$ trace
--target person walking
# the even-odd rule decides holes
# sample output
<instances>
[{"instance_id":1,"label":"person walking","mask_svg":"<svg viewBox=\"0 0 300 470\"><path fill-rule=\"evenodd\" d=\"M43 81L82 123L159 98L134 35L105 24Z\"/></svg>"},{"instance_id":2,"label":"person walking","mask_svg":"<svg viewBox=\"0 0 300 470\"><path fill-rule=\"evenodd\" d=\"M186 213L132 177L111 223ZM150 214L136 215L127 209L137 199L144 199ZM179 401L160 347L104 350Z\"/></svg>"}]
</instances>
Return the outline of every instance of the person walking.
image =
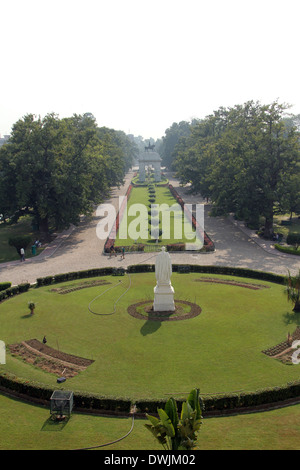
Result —
<instances>
[{"instance_id":1,"label":"person walking","mask_svg":"<svg viewBox=\"0 0 300 470\"><path fill-rule=\"evenodd\" d=\"M125 259L125 248L123 245L122 250L122 254L121 259Z\"/></svg>"},{"instance_id":2,"label":"person walking","mask_svg":"<svg viewBox=\"0 0 300 470\"><path fill-rule=\"evenodd\" d=\"M24 248L21 248L20 251L21 261L20 259L21 263L23 261L25 261L25 252Z\"/></svg>"},{"instance_id":3,"label":"person walking","mask_svg":"<svg viewBox=\"0 0 300 470\"><path fill-rule=\"evenodd\" d=\"M116 258L117 255L115 251L114 245L113 244L110 248L110 253L109 258L111 258L112 254L114 254Z\"/></svg>"}]
</instances>

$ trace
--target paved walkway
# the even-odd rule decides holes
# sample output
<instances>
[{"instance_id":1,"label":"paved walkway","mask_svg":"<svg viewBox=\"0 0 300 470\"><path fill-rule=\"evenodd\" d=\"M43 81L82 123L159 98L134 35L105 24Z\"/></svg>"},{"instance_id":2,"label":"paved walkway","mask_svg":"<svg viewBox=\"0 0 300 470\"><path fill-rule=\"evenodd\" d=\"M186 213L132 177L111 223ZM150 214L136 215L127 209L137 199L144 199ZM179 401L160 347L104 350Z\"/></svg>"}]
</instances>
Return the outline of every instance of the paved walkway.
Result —
<instances>
[{"instance_id":1,"label":"paved walkway","mask_svg":"<svg viewBox=\"0 0 300 470\"><path fill-rule=\"evenodd\" d=\"M35 282L38 277L97 267L116 266L126 266L141 263L154 263L156 254L142 253L127 254L122 261L120 256L110 258L103 254L104 241L97 238L96 229L99 220L95 215L90 218L83 218L78 227L72 227L59 236L39 255L24 262L16 261L0 265L0 281L10 281L13 285L25 282ZM294 275L300 268L300 257L281 253L272 248L272 243L259 239L255 233L230 217L209 217L210 205L205 204L205 230L215 244L216 251L212 253L185 253L171 254L172 263L227 266L235 266L277 273L286 275L289 269ZM170 176L170 181L186 203L204 203L201 197L188 194L188 190L179 186L178 182ZM132 178L133 173L131 172L127 175L125 183L122 187L114 189L108 202L118 208L118 197L125 194L127 188Z\"/></svg>"}]
</instances>

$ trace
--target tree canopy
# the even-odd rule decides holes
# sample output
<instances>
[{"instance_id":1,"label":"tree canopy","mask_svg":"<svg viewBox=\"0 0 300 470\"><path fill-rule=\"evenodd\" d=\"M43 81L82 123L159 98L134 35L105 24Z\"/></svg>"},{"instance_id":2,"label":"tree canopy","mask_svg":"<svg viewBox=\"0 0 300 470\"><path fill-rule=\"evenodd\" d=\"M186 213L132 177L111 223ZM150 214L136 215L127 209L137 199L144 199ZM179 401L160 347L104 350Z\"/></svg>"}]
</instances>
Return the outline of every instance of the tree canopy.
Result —
<instances>
[{"instance_id":1,"label":"tree canopy","mask_svg":"<svg viewBox=\"0 0 300 470\"><path fill-rule=\"evenodd\" d=\"M165 135L159 144L159 151L161 155L162 159L162 165L170 169L172 168L174 156L174 151L176 146L182 138L190 136L191 131L191 124L185 121L182 121L178 123L173 123L172 126L165 131Z\"/></svg>"},{"instance_id":2,"label":"tree canopy","mask_svg":"<svg viewBox=\"0 0 300 470\"><path fill-rule=\"evenodd\" d=\"M131 166L137 150L134 144L123 132L103 127L98 129L94 116L89 113L82 115L74 115L69 118L60 119L56 114L49 114L42 119L31 114L25 116L14 124L9 142L0 148L0 212L4 218L10 217L16 220L23 214L29 213L33 215L36 223L46 236L49 232L49 222L54 223L55 227L61 229L79 222L80 215L90 213L95 203L100 203L107 194L111 187L122 184L125 174Z\"/></svg>"},{"instance_id":3,"label":"tree canopy","mask_svg":"<svg viewBox=\"0 0 300 470\"><path fill-rule=\"evenodd\" d=\"M275 211L292 211L299 207L300 185L300 158L299 131L292 120L284 121L284 115L289 107L275 102L268 105L262 105L258 102L251 101L231 108L220 108L211 115L195 124L191 129L190 136L179 142L175 149L175 168L182 184L190 183L192 191L200 192L203 196L211 198L217 212L225 214L232 212L253 226L257 226L262 215L265 219L265 236L271 236L273 229L273 217Z\"/></svg>"}]
</instances>

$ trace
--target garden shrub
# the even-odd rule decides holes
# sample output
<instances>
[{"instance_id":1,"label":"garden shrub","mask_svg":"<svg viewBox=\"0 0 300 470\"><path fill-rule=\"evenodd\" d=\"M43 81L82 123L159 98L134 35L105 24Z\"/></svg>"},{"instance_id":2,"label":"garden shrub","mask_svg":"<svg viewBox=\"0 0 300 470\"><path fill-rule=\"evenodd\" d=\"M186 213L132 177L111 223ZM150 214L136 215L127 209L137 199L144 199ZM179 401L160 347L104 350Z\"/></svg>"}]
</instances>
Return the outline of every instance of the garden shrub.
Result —
<instances>
[{"instance_id":1,"label":"garden shrub","mask_svg":"<svg viewBox=\"0 0 300 470\"><path fill-rule=\"evenodd\" d=\"M166 248L168 252L173 251L184 251L185 249L185 244L183 243L180 243L176 244L170 244L166 246Z\"/></svg>"},{"instance_id":2,"label":"garden shrub","mask_svg":"<svg viewBox=\"0 0 300 470\"><path fill-rule=\"evenodd\" d=\"M1 282L0 285L0 291L2 291L8 289L10 286L11 288L11 282Z\"/></svg>"},{"instance_id":3,"label":"garden shrub","mask_svg":"<svg viewBox=\"0 0 300 470\"><path fill-rule=\"evenodd\" d=\"M23 293L28 291L30 287L30 283L23 283L18 285L19 293Z\"/></svg>"},{"instance_id":4,"label":"garden shrub","mask_svg":"<svg viewBox=\"0 0 300 470\"><path fill-rule=\"evenodd\" d=\"M31 242L31 236L29 235L23 235L18 236L10 237L8 241L9 245L15 247L18 253L20 253L20 249L22 248L26 249Z\"/></svg>"},{"instance_id":5,"label":"garden shrub","mask_svg":"<svg viewBox=\"0 0 300 470\"><path fill-rule=\"evenodd\" d=\"M154 272L155 270L155 265L139 264L137 265L131 265L127 267L127 271L130 273L134 273L149 272Z\"/></svg>"},{"instance_id":6,"label":"garden shrub","mask_svg":"<svg viewBox=\"0 0 300 470\"><path fill-rule=\"evenodd\" d=\"M300 256L300 252L297 248L289 246L290 247L279 245L280 244L276 244L274 245L277 250L281 252L288 253L286 254L291 254Z\"/></svg>"},{"instance_id":7,"label":"garden shrub","mask_svg":"<svg viewBox=\"0 0 300 470\"><path fill-rule=\"evenodd\" d=\"M300 245L300 233L298 233L292 232L287 235L287 237L286 241L288 245L290 245L295 246L296 250L297 250Z\"/></svg>"},{"instance_id":8,"label":"garden shrub","mask_svg":"<svg viewBox=\"0 0 300 470\"><path fill-rule=\"evenodd\" d=\"M39 287L52 284L53 283L57 283L64 282L76 279L80 279L107 275L111 275L113 272L113 267L108 267L106 268L95 268L81 271L65 273L60 274L53 276L49 276L42 278L38 278L37 281L36 287Z\"/></svg>"},{"instance_id":9,"label":"garden shrub","mask_svg":"<svg viewBox=\"0 0 300 470\"><path fill-rule=\"evenodd\" d=\"M0 291L0 302L4 300L20 293L23 293L28 291L30 287L30 284L28 283L21 283L23 284L18 284L20 285L10 287L2 291Z\"/></svg>"}]
</instances>

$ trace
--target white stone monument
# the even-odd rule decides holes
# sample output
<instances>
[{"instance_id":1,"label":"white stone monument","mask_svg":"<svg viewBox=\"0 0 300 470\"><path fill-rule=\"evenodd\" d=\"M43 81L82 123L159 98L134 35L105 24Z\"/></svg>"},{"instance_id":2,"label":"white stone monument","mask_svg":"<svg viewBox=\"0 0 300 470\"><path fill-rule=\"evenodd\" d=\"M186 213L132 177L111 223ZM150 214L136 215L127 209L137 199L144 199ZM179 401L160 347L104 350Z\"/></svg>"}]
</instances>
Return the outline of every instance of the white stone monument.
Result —
<instances>
[{"instance_id":1,"label":"white stone monument","mask_svg":"<svg viewBox=\"0 0 300 470\"><path fill-rule=\"evenodd\" d=\"M149 141L149 146L145 148L145 152L140 154L139 159L139 182L145 182L146 176L146 166L154 168L154 182L161 182L161 163L162 159L158 153L154 151L154 145L151 146Z\"/></svg>"},{"instance_id":2,"label":"white stone monument","mask_svg":"<svg viewBox=\"0 0 300 470\"><path fill-rule=\"evenodd\" d=\"M153 311L175 311L174 294L174 289L171 284L172 266L171 259L169 254L163 246L161 252L157 256L155 266L155 274L157 283L154 289L154 296Z\"/></svg>"}]
</instances>

